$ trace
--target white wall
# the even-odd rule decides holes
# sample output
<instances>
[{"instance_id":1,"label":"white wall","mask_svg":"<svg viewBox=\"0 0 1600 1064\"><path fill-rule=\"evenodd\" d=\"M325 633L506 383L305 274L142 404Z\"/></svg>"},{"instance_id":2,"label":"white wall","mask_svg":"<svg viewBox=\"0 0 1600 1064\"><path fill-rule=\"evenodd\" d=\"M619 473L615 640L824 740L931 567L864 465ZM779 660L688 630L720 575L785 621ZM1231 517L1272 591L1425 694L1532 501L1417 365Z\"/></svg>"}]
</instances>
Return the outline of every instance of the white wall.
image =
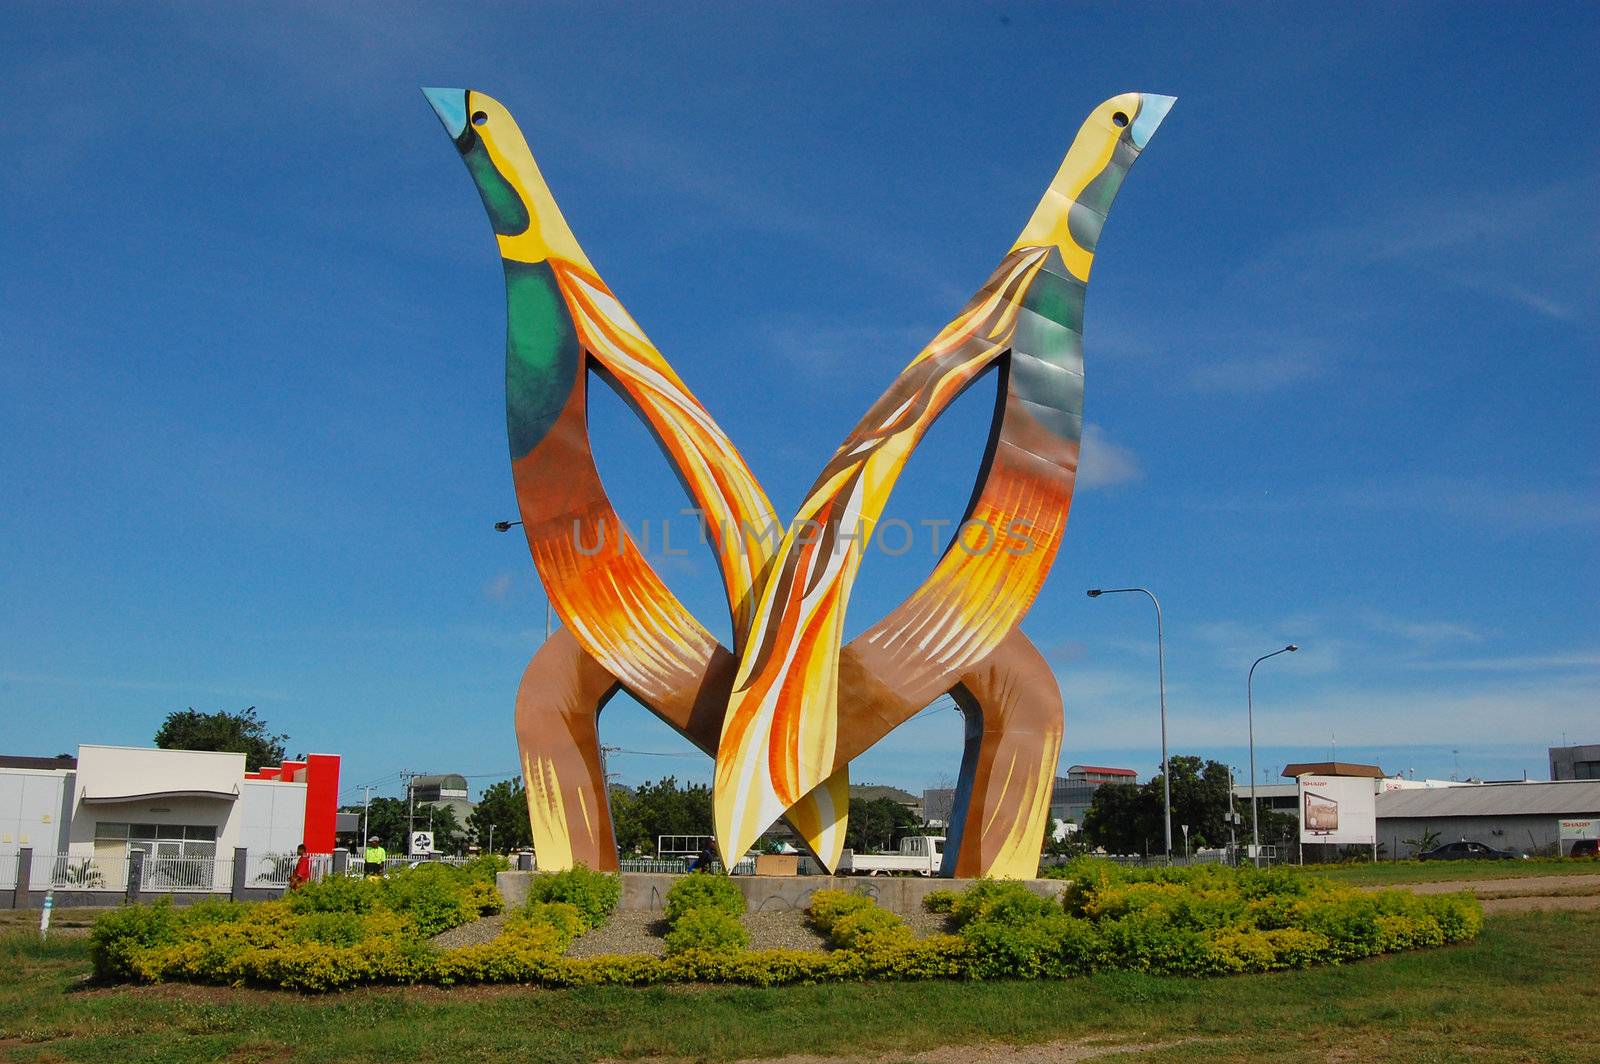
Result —
<instances>
[{"instance_id":1,"label":"white wall","mask_svg":"<svg viewBox=\"0 0 1600 1064\"><path fill-rule=\"evenodd\" d=\"M76 791L68 845L73 856L93 856L96 826L100 821L213 826L217 829L216 852L219 858L230 857L240 835L239 799L158 796L165 791L211 791L232 796L240 794L245 762L245 754L84 745L79 747ZM126 796L127 800L86 803L83 798L112 798Z\"/></svg>"},{"instance_id":2,"label":"white wall","mask_svg":"<svg viewBox=\"0 0 1600 1064\"><path fill-rule=\"evenodd\" d=\"M240 828L238 845L246 847L254 859L264 854L292 854L303 840L307 784L257 780L244 780L240 804Z\"/></svg>"},{"instance_id":3,"label":"white wall","mask_svg":"<svg viewBox=\"0 0 1600 1064\"><path fill-rule=\"evenodd\" d=\"M74 773L70 771L58 770L0 768L0 860L10 860L20 848L32 847L35 864L51 861L57 853L65 851Z\"/></svg>"}]
</instances>

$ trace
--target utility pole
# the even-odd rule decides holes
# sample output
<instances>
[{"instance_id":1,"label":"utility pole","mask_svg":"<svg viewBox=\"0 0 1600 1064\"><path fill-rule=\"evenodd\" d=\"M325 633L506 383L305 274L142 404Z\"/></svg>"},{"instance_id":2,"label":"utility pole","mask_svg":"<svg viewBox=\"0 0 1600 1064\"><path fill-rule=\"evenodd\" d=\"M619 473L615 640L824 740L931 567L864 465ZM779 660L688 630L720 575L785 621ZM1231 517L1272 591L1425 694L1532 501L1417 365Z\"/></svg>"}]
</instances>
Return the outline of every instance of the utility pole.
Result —
<instances>
[{"instance_id":1,"label":"utility pole","mask_svg":"<svg viewBox=\"0 0 1600 1064\"><path fill-rule=\"evenodd\" d=\"M622 748L615 746L600 745L600 751L602 762L602 774L604 786L608 789L609 787L611 775L608 770L608 754L611 752L618 752Z\"/></svg>"},{"instance_id":2,"label":"utility pole","mask_svg":"<svg viewBox=\"0 0 1600 1064\"><path fill-rule=\"evenodd\" d=\"M1154 604L1157 623L1158 669L1158 683L1162 764L1164 825L1164 862L1170 866L1172 859L1172 814L1170 788L1170 768L1168 756L1164 674L1164 644L1162 611L1159 600L1149 589L1141 588L1091 589L1085 593L1091 598L1097 598L1105 594L1136 592L1146 595Z\"/></svg>"},{"instance_id":3,"label":"utility pole","mask_svg":"<svg viewBox=\"0 0 1600 1064\"><path fill-rule=\"evenodd\" d=\"M364 797L362 821L362 838L361 843L364 848L367 844L367 840L370 839L368 818L369 814L371 786L369 785L364 787Z\"/></svg>"},{"instance_id":4,"label":"utility pole","mask_svg":"<svg viewBox=\"0 0 1600 1064\"><path fill-rule=\"evenodd\" d=\"M408 803L408 810L407 851L409 855L409 837L414 828L414 788L411 784L417 774L402 770L401 775L407 789Z\"/></svg>"}]
</instances>

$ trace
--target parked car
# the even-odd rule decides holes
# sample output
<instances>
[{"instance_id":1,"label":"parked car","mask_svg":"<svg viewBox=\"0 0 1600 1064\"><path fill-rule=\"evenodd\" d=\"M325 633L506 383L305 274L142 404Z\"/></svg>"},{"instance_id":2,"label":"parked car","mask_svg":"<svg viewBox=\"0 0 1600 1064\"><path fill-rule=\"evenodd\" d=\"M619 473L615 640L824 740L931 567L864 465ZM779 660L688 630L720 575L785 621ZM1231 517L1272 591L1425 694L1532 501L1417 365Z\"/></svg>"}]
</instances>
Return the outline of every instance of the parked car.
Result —
<instances>
[{"instance_id":1,"label":"parked car","mask_svg":"<svg viewBox=\"0 0 1600 1064\"><path fill-rule=\"evenodd\" d=\"M1450 860L1467 859L1496 860L1507 859L1511 860L1526 859L1526 855L1504 850L1499 850L1477 842L1460 841L1443 845L1417 855L1417 860Z\"/></svg>"},{"instance_id":2,"label":"parked car","mask_svg":"<svg viewBox=\"0 0 1600 1064\"><path fill-rule=\"evenodd\" d=\"M1574 842L1569 855L1574 858L1600 858L1600 839L1580 839Z\"/></svg>"}]
</instances>

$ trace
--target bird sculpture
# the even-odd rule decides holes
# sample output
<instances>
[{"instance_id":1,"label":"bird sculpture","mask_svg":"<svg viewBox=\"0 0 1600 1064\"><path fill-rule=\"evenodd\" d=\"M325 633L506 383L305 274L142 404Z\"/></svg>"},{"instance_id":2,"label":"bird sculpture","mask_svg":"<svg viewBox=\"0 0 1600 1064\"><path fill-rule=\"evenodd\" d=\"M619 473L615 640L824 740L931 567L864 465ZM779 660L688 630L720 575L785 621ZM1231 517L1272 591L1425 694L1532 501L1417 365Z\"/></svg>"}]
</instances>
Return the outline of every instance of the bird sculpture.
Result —
<instances>
[{"instance_id":1,"label":"bird sculpture","mask_svg":"<svg viewBox=\"0 0 1600 1064\"><path fill-rule=\"evenodd\" d=\"M530 552L562 626L534 655L516 696L516 728L540 867L618 868L598 742L598 712L618 689L627 692L713 758L717 847L730 867L774 820L786 817L824 869L836 867L844 845L849 762L938 697L950 694L967 719L967 736L942 873L1020 878L1035 875L1063 731L1063 706L1052 670L1017 626L1044 582L1067 522L1082 432L1084 295L1099 234L1122 179L1170 108L1172 98L1134 92L1111 98L1091 112L1023 233L976 295L891 384L825 466L793 521L784 525L732 443L604 283L569 229L508 110L476 90L425 89L477 186L499 246L507 289L507 419L514 487ZM851 587L896 478L928 427L979 375L997 369L997 400L985 457L964 519L928 578L906 601L847 645L841 638ZM671 593L626 533L600 482L587 438L586 393L591 370L643 417L706 523L732 620L732 648L723 647Z\"/></svg>"}]
</instances>

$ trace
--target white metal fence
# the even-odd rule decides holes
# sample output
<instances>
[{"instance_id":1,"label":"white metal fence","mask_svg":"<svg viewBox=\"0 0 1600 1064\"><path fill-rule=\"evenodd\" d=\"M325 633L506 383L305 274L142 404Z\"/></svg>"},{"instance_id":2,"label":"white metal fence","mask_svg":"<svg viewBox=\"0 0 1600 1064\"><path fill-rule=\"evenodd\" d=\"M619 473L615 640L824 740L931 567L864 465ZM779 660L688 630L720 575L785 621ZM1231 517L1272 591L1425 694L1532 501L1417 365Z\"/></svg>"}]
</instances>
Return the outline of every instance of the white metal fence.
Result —
<instances>
[{"instance_id":1,"label":"white metal fence","mask_svg":"<svg viewBox=\"0 0 1600 1064\"><path fill-rule=\"evenodd\" d=\"M141 885L141 890L155 892L187 892L230 893L232 888L233 861L209 858L165 857L148 855L144 858Z\"/></svg>"},{"instance_id":2,"label":"white metal fence","mask_svg":"<svg viewBox=\"0 0 1600 1064\"><path fill-rule=\"evenodd\" d=\"M0 853L0 890L10 890L15 888L20 867L20 853L14 851L12 852Z\"/></svg>"},{"instance_id":3,"label":"white metal fence","mask_svg":"<svg viewBox=\"0 0 1600 1064\"><path fill-rule=\"evenodd\" d=\"M52 858L35 857L31 886L34 890L52 887L56 889L121 891L127 889L129 862L127 857L106 860L84 855L60 854Z\"/></svg>"},{"instance_id":4,"label":"white metal fence","mask_svg":"<svg viewBox=\"0 0 1600 1064\"><path fill-rule=\"evenodd\" d=\"M246 886L262 888L287 888L299 859L299 855L294 853L270 853L250 856L247 863L249 877ZM313 882L333 873L333 854L309 854L310 874Z\"/></svg>"},{"instance_id":5,"label":"white metal fence","mask_svg":"<svg viewBox=\"0 0 1600 1064\"><path fill-rule=\"evenodd\" d=\"M696 856L713 841L711 836L695 835L658 835L657 856L661 859L668 859L675 856L690 857Z\"/></svg>"},{"instance_id":6,"label":"white metal fence","mask_svg":"<svg viewBox=\"0 0 1600 1064\"><path fill-rule=\"evenodd\" d=\"M684 873L688 871L686 861L682 859L633 859L635 860L620 860L620 868L621 872L640 873Z\"/></svg>"}]
</instances>

